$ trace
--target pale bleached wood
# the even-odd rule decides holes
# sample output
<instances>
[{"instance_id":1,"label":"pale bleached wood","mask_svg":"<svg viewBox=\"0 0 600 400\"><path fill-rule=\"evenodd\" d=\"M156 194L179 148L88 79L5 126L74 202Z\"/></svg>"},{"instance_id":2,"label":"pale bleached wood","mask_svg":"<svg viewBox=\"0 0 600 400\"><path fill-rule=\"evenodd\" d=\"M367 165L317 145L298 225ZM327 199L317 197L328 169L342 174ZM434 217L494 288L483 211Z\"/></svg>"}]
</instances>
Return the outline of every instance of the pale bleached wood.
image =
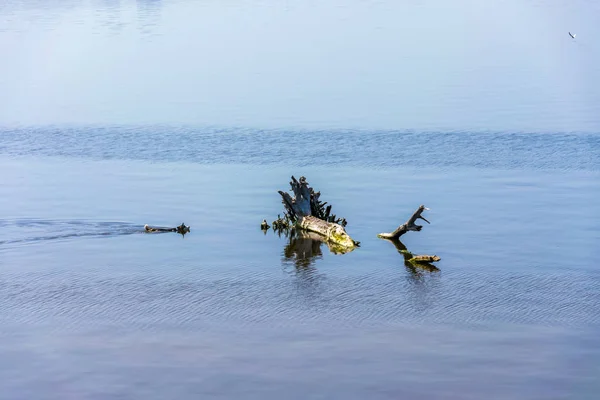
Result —
<instances>
[{"instance_id":1,"label":"pale bleached wood","mask_svg":"<svg viewBox=\"0 0 600 400\"><path fill-rule=\"evenodd\" d=\"M422 204L405 223L401 225L392 232L390 233L382 233L378 234L378 237L386 239L397 239L404 234L409 231L420 231L422 228L422 226L415 223L417 219L421 219L429 224L428 220L421 216L422 212L429 209Z\"/></svg>"}]
</instances>

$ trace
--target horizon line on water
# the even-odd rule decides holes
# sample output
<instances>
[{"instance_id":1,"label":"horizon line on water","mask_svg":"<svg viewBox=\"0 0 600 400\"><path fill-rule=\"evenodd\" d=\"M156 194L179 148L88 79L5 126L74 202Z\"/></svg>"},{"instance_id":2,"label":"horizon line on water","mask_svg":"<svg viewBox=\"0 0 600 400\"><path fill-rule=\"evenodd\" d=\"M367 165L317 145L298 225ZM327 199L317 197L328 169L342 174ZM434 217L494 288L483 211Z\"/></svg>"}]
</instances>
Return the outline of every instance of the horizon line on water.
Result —
<instances>
[{"instance_id":1,"label":"horizon line on water","mask_svg":"<svg viewBox=\"0 0 600 400\"><path fill-rule=\"evenodd\" d=\"M244 133L282 133L286 132L307 133L322 133L326 132L335 133L360 134L378 133L383 134L466 134L491 135L600 135L600 130L566 130L498 129L456 128L414 128L408 127L400 128L352 127L336 126L308 127L300 125L283 125L276 127L269 127L265 125L257 124L214 124L192 123L166 123L37 123L22 123L0 124L0 131L25 130L43 130L50 129L54 130L71 129L104 129L141 130L155 130L159 129L172 130L185 130L189 132L202 133L203 130L212 132L219 131L231 133L235 132Z\"/></svg>"}]
</instances>

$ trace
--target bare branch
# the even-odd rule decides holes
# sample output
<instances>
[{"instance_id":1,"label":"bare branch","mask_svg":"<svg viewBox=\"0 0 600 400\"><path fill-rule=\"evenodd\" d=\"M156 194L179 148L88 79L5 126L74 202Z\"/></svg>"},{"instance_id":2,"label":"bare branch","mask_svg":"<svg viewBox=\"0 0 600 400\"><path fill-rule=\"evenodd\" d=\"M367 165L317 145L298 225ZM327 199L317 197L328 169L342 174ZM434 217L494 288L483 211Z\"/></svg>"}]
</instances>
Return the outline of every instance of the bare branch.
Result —
<instances>
[{"instance_id":1,"label":"bare branch","mask_svg":"<svg viewBox=\"0 0 600 400\"><path fill-rule=\"evenodd\" d=\"M408 221L401 225L394 231L390 233L382 233L378 234L378 237L386 239L397 239L404 234L409 231L420 231L422 228L422 226L415 223L417 219L421 219L425 221L429 224L428 220L421 216L422 212L429 209L422 204L414 213Z\"/></svg>"}]
</instances>

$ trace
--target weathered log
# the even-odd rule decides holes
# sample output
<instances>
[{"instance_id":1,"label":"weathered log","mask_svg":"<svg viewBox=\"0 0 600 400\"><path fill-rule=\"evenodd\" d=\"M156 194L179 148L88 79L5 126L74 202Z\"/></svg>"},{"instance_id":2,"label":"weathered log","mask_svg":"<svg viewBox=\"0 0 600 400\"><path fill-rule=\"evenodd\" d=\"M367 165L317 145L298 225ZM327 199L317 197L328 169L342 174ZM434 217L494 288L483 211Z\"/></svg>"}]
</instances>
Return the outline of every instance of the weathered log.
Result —
<instances>
[{"instance_id":1,"label":"weathered log","mask_svg":"<svg viewBox=\"0 0 600 400\"><path fill-rule=\"evenodd\" d=\"M432 255L414 255L407 261L414 263L428 263L440 261L442 259L438 256L436 255L430 256Z\"/></svg>"},{"instance_id":2,"label":"weathered log","mask_svg":"<svg viewBox=\"0 0 600 400\"><path fill-rule=\"evenodd\" d=\"M421 216L422 211L430 210L423 205L421 205L415 212L408 221L401 225L394 231L390 233L381 233L376 236L386 239L397 239L404 234L409 231L420 231L422 228L422 226L415 223L417 219L421 219L429 224L428 220Z\"/></svg>"},{"instance_id":3,"label":"weathered log","mask_svg":"<svg viewBox=\"0 0 600 400\"><path fill-rule=\"evenodd\" d=\"M144 225L144 229L145 231L150 233L159 232L176 232L183 235L190 232L190 227L185 225L183 222L181 225L173 228L159 227L152 227L148 225Z\"/></svg>"},{"instance_id":4,"label":"weathered log","mask_svg":"<svg viewBox=\"0 0 600 400\"><path fill-rule=\"evenodd\" d=\"M292 197L288 192L278 191L282 198L282 202L286 210L285 215L286 219L292 222L296 228L320 234L328 241L335 243L340 246L351 248L358 246L359 242L354 241L347 233L343 227L346 223L344 219L336 219L335 215L331 215L331 206L325 207L325 203L320 202L320 192L315 192L308 184L305 177L300 177L298 181L292 175L290 184L295 197Z\"/></svg>"},{"instance_id":5,"label":"weathered log","mask_svg":"<svg viewBox=\"0 0 600 400\"><path fill-rule=\"evenodd\" d=\"M330 222L327 222L312 216L305 216L296 223L296 227L302 229L322 235L325 239L338 245L349 248L353 248L359 245L359 243L355 241L350 237L342 226L338 224Z\"/></svg>"},{"instance_id":6,"label":"weathered log","mask_svg":"<svg viewBox=\"0 0 600 400\"><path fill-rule=\"evenodd\" d=\"M331 241L325 240L323 236L314 232L294 229L293 234L297 239L310 240L321 244L325 244L330 252L336 254L345 254L354 250L357 247L350 247L339 245Z\"/></svg>"},{"instance_id":7,"label":"weathered log","mask_svg":"<svg viewBox=\"0 0 600 400\"><path fill-rule=\"evenodd\" d=\"M407 250L406 246L398 239L385 239L393 244L399 253L403 255L404 261L405 266L415 273L416 268L429 271L430 272L436 272L440 270L434 265L430 262L440 261L440 257L436 256L422 255L415 255Z\"/></svg>"}]
</instances>

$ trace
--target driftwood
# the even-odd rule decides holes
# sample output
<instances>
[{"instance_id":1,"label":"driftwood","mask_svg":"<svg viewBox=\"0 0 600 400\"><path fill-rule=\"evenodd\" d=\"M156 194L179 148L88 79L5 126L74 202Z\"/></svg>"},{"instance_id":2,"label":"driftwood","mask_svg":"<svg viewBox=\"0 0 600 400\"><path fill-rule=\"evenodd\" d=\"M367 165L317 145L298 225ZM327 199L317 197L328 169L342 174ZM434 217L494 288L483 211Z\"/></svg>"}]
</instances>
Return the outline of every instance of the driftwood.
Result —
<instances>
[{"instance_id":1,"label":"driftwood","mask_svg":"<svg viewBox=\"0 0 600 400\"><path fill-rule=\"evenodd\" d=\"M284 220L290 221L294 228L316 233L323 236L325 240L346 248L353 248L358 246L359 242L354 241L345 230L346 220L342 218L338 218L331 213L331 205L328 206L319 200L320 192L315 192L308 184L305 177L301 177L298 181L292 175L290 184L295 197L292 197L288 192L278 191L281 196L286 211L284 216Z\"/></svg>"},{"instance_id":2,"label":"driftwood","mask_svg":"<svg viewBox=\"0 0 600 400\"><path fill-rule=\"evenodd\" d=\"M148 225L144 225L144 229L145 231L150 233L159 232L176 232L183 235L190 232L190 227L185 225L183 222L181 225L173 228L159 227L152 227Z\"/></svg>"},{"instance_id":3,"label":"driftwood","mask_svg":"<svg viewBox=\"0 0 600 400\"><path fill-rule=\"evenodd\" d=\"M307 231L294 229L287 234L289 241L284 250L284 256L286 261L292 261L298 267L307 267L313 264L316 259L322 257L322 245L326 245L330 252L336 254L344 254L355 249L337 245L329 241L325 241L322 235Z\"/></svg>"},{"instance_id":4,"label":"driftwood","mask_svg":"<svg viewBox=\"0 0 600 400\"><path fill-rule=\"evenodd\" d=\"M438 256L436 255L430 256L432 255L413 255L412 253L408 252L408 254L411 258L407 261L414 263L428 263L440 261L442 259Z\"/></svg>"},{"instance_id":5,"label":"driftwood","mask_svg":"<svg viewBox=\"0 0 600 400\"><path fill-rule=\"evenodd\" d=\"M403 255L404 261L405 266L411 270L411 272L415 272L417 268L418 269L425 270L431 272L436 272L440 270L434 265L430 263L440 261L440 257L436 255L431 256L429 255L415 255L407 250L406 246L398 239L386 239L389 241L396 247L397 251Z\"/></svg>"},{"instance_id":6,"label":"driftwood","mask_svg":"<svg viewBox=\"0 0 600 400\"><path fill-rule=\"evenodd\" d=\"M382 233L378 234L378 237L386 239L397 239L404 234L409 231L420 231L422 228L422 226L415 223L417 219L421 219L429 224L428 220L421 216L422 212L429 209L422 204L414 213L408 221L398 227L397 229L390 233Z\"/></svg>"},{"instance_id":7,"label":"driftwood","mask_svg":"<svg viewBox=\"0 0 600 400\"><path fill-rule=\"evenodd\" d=\"M423 226L415 224L418 219L422 219L429 224L429 221L422 216L423 211L430 210L423 205L421 205L408 220L391 233L382 233L378 234L378 237L388 240L393 243L396 248L404 257L405 265L409 268L414 269L415 267L431 271L438 271L439 269L430 263L440 261L440 257L436 255L415 255L407 250L406 246L398 238L409 231L420 231Z\"/></svg>"}]
</instances>

